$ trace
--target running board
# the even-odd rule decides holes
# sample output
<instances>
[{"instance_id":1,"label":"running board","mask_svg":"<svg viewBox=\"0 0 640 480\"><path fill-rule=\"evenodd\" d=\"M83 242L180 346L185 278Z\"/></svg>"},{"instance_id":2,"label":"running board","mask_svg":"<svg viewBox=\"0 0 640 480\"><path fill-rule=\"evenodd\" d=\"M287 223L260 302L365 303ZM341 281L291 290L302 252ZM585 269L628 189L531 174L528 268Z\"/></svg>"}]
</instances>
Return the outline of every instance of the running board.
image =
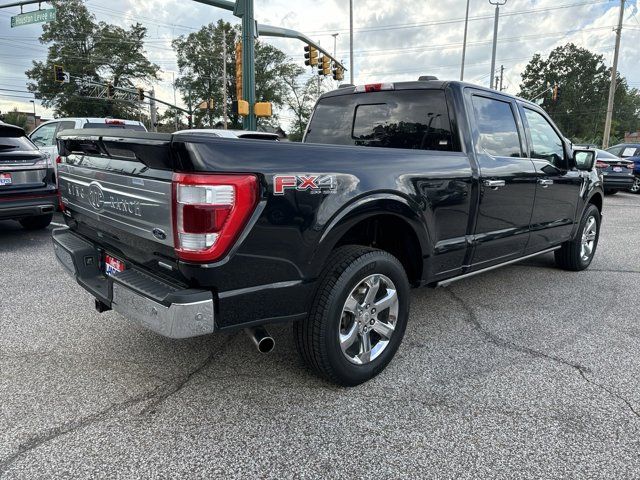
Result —
<instances>
[{"instance_id":1,"label":"running board","mask_svg":"<svg viewBox=\"0 0 640 480\"><path fill-rule=\"evenodd\" d=\"M487 272L506 266L516 263L541 255L552 252L561 248L561 245L553 248L547 249L539 252L515 259L502 263L473 272L465 274L441 281L436 284L436 287L445 287L455 282Z\"/></svg>"}]
</instances>

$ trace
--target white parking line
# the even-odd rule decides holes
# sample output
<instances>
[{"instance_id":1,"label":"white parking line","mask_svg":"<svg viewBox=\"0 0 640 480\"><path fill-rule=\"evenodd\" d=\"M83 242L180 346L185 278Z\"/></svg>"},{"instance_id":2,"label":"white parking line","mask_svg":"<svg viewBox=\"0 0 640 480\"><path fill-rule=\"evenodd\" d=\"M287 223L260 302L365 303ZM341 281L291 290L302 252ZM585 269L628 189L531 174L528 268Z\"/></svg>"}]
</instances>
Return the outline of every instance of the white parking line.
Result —
<instances>
[{"instance_id":1,"label":"white parking line","mask_svg":"<svg viewBox=\"0 0 640 480\"><path fill-rule=\"evenodd\" d=\"M68 226L66 224L62 224L54 222L51 222L50 225L57 227L64 227Z\"/></svg>"}]
</instances>

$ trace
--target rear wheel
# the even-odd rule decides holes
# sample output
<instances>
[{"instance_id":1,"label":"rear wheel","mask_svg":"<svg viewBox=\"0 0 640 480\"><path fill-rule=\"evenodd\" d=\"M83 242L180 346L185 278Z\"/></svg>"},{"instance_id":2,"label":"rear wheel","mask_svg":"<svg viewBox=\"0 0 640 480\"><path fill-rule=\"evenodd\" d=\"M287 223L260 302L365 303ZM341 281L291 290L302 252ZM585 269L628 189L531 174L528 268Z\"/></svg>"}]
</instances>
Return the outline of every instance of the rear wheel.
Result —
<instances>
[{"instance_id":1,"label":"rear wheel","mask_svg":"<svg viewBox=\"0 0 640 480\"><path fill-rule=\"evenodd\" d=\"M588 268L592 261L597 248L599 237L601 218L598 208L591 203L584 212L577 235L574 239L562 245L560 249L555 252L555 259L558 266L565 269L575 271L580 271Z\"/></svg>"},{"instance_id":2,"label":"rear wheel","mask_svg":"<svg viewBox=\"0 0 640 480\"><path fill-rule=\"evenodd\" d=\"M394 356L402 340L407 323L409 308L409 283L403 267L398 260L387 252L359 246L348 246L337 249L331 256L319 282L319 286L308 317L294 325L294 337L297 348L305 363L326 379L343 386L355 386L373 378L385 368Z\"/></svg>"},{"instance_id":3,"label":"rear wheel","mask_svg":"<svg viewBox=\"0 0 640 480\"><path fill-rule=\"evenodd\" d=\"M48 214L44 215L41 215L23 218L18 221L24 229L29 230L38 230L43 229L48 227L51 222L53 218L53 214Z\"/></svg>"},{"instance_id":4,"label":"rear wheel","mask_svg":"<svg viewBox=\"0 0 640 480\"><path fill-rule=\"evenodd\" d=\"M634 183L630 189L630 192L635 194L639 194L640 192L640 175L636 175L634 181Z\"/></svg>"}]
</instances>

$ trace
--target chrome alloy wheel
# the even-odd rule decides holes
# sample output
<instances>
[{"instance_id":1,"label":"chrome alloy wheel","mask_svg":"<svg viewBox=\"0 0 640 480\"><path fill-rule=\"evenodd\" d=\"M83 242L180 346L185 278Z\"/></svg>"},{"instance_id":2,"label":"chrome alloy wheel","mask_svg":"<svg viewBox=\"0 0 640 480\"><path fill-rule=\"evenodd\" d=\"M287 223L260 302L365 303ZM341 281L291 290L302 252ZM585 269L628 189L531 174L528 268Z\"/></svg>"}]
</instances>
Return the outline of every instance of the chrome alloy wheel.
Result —
<instances>
[{"instance_id":1,"label":"chrome alloy wheel","mask_svg":"<svg viewBox=\"0 0 640 480\"><path fill-rule=\"evenodd\" d=\"M588 261L593 253L594 248L597 234L597 222L595 216L590 216L587 220L583 232L582 236L581 249L581 259L584 261Z\"/></svg>"},{"instance_id":2,"label":"chrome alloy wheel","mask_svg":"<svg viewBox=\"0 0 640 480\"><path fill-rule=\"evenodd\" d=\"M343 307L339 327L339 341L342 352L350 362L359 365L364 365L378 358L386 349L395 330L399 308L398 294L394 283L386 276L379 274L374 274L363 279L350 293Z\"/></svg>"},{"instance_id":3,"label":"chrome alloy wheel","mask_svg":"<svg viewBox=\"0 0 640 480\"><path fill-rule=\"evenodd\" d=\"M640 193L640 176L636 176L634 180L634 182L630 190L633 193Z\"/></svg>"}]
</instances>

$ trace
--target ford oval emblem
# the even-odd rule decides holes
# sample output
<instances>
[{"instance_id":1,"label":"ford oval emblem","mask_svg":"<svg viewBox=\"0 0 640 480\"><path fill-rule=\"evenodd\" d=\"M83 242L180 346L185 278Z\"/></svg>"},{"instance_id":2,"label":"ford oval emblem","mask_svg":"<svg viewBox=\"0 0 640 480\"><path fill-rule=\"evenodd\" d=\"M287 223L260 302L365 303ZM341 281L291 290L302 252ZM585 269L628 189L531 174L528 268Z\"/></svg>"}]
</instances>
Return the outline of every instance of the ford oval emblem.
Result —
<instances>
[{"instance_id":1,"label":"ford oval emblem","mask_svg":"<svg viewBox=\"0 0 640 480\"><path fill-rule=\"evenodd\" d=\"M166 233L161 229L157 228L154 228L152 232L155 237L160 240L165 240L167 237Z\"/></svg>"}]
</instances>

